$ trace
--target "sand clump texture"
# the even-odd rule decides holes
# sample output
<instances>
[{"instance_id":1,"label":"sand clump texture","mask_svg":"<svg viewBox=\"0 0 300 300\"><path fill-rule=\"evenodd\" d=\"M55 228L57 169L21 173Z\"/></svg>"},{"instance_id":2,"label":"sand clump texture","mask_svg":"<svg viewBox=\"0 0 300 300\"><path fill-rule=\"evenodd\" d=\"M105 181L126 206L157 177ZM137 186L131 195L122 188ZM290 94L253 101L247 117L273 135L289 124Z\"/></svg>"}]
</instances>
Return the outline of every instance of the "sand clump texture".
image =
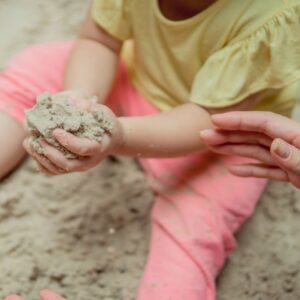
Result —
<instances>
[{"instance_id":1,"label":"sand clump texture","mask_svg":"<svg viewBox=\"0 0 300 300\"><path fill-rule=\"evenodd\" d=\"M54 129L60 128L78 137L92 139L100 143L105 133L111 133L113 126L106 118L101 108L96 106L91 112L85 111L71 104L70 97L65 94L57 94L52 96L50 93L43 93L37 97L37 104L26 112L26 129L31 133L32 137L30 141L31 148L38 153L44 155L43 148L40 143L42 139L64 153L65 157L72 159L78 157L76 155L65 148L56 141L52 134ZM89 100L96 104L97 102L97 97L94 97Z\"/></svg>"}]
</instances>

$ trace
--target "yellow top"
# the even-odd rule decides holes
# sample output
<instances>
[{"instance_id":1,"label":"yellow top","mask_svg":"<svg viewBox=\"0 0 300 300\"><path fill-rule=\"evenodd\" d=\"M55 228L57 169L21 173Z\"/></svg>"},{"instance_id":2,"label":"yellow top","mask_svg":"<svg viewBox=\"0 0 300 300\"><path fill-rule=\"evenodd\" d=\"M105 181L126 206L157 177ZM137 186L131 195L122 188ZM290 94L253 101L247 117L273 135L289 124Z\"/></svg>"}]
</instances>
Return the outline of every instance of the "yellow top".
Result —
<instances>
[{"instance_id":1,"label":"yellow top","mask_svg":"<svg viewBox=\"0 0 300 300\"><path fill-rule=\"evenodd\" d=\"M133 60L130 65L133 82L137 88L149 101L162 110L166 110L178 105L191 101L208 108L221 108L236 104L252 94L259 92L260 98L255 109L273 111L288 115L291 111L295 102L300 74L300 0L219 0L203 11L193 17L180 21L169 20L160 11L159 0L94 0L93 17L99 25L113 36L121 40L134 40Z\"/></svg>"}]
</instances>

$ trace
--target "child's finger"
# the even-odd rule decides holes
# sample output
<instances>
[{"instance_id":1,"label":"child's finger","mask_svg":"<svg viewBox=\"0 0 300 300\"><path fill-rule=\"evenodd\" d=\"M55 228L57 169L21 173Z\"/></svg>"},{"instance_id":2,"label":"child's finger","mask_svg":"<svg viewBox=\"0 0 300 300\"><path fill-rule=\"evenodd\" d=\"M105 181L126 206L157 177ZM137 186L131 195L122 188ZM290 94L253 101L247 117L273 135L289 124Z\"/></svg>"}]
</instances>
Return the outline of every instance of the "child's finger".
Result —
<instances>
[{"instance_id":1,"label":"child's finger","mask_svg":"<svg viewBox=\"0 0 300 300\"><path fill-rule=\"evenodd\" d=\"M32 156L33 152L33 151L30 146L30 137L26 138L23 142L23 147L26 151L28 154Z\"/></svg>"},{"instance_id":2,"label":"child's finger","mask_svg":"<svg viewBox=\"0 0 300 300\"><path fill-rule=\"evenodd\" d=\"M208 129L200 132L200 136L204 142L210 145L219 145L228 143L247 144L260 144L268 147L272 144L272 139L265 135L260 133L252 132L230 131L218 130L212 129Z\"/></svg>"},{"instance_id":3,"label":"child's finger","mask_svg":"<svg viewBox=\"0 0 300 300\"><path fill-rule=\"evenodd\" d=\"M237 176L244 177L249 177L266 178L274 180L284 181L288 181L288 177L286 173L282 170L280 168L267 166L266 165L256 164L246 164L244 165L235 165L231 166L228 168L231 173Z\"/></svg>"},{"instance_id":4,"label":"child's finger","mask_svg":"<svg viewBox=\"0 0 300 300\"><path fill-rule=\"evenodd\" d=\"M40 292L40 296L41 300L66 300L66 299L57 294L50 290L46 289L45 289Z\"/></svg>"},{"instance_id":5,"label":"child's finger","mask_svg":"<svg viewBox=\"0 0 300 300\"><path fill-rule=\"evenodd\" d=\"M5 297L4 300L25 300L23 298L17 295L12 295Z\"/></svg>"},{"instance_id":6,"label":"child's finger","mask_svg":"<svg viewBox=\"0 0 300 300\"><path fill-rule=\"evenodd\" d=\"M94 155L100 151L100 144L96 141L85 138L79 138L70 133L65 131L61 129L56 129L53 131L53 135L60 144L70 151L80 156L90 156Z\"/></svg>"},{"instance_id":7,"label":"child's finger","mask_svg":"<svg viewBox=\"0 0 300 300\"><path fill-rule=\"evenodd\" d=\"M89 112L91 111L93 106L93 102L91 100L85 99L79 99L71 98L69 101L71 105L81 110L87 111Z\"/></svg>"},{"instance_id":8,"label":"child's finger","mask_svg":"<svg viewBox=\"0 0 300 300\"><path fill-rule=\"evenodd\" d=\"M44 149L45 155L51 163L59 169L65 171L65 172L84 171L89 166L90 158L73 159L69 159L65 157L63 153L62 153L58 150L50 146L43 142L41 143Z\"/></svg>"},{"instance_id":9,"label":"child's finger","mask_svg":"<svg viewBox=\"0 0 300 300\"><path fill-rule=\"evenodd\" d=\"M59 175L63 173L58 167L53 164L45 157L38 154L34 154L33 158L37 161L37 163L43 167L43 169L46 169L46 173L50 173L52 175Z\"/></svg>"},{"instance_id":10,"label":"child's finger","mask_svg":"<svg viewBox=\"0 0 300 300\"><path fill-rule=\"evenodd\" d=\"M26 139L23 143L23 145L26 151L37 161L38 165L40 165L47 171L44 173L49 173L52 175L58 175L63 173L61 169L60 169L54 165L44 156L37 153L33 151L29 144L29 141ZM42 170L43 172L45 171L43 170Z\"/></svg>"},{"instance_id":11,"label":"child's finger","mask_svg":"<svg viewBox=\"0 0 300 300\"><path fill-rule=\"evenodd\" d=\"M38 171L39 171L44 174L48 176L52 176L57 175L52 173L47 169L45 168L37 161L36 162Z\"/></svg>"}]
</instances>

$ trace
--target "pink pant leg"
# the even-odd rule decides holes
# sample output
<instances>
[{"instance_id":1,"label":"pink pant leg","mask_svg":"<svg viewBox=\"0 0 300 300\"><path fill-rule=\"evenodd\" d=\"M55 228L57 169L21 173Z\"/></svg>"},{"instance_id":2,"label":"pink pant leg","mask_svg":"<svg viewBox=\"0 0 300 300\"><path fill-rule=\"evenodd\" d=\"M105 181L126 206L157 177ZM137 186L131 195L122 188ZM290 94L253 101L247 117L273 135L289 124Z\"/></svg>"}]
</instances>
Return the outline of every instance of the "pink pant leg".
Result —
<instances>
[{"instance_id":1,"label":"pink pant leg","mask_svg":"<svg viewBox=\"0 0 300 300\"><path fill-rule=\"evenodd\" d=\"M242 158L230 157L222 157L207 152L187 157L174 159L141 159L141 163L151 179L153 189L156 195L151 218L151 238L149 255L144 275L141 281L136 300L215 300L215 279L229 253L235 246L234 234L241 225L252 213L266 184L266 180L238 178L227 172L226 165L241 162ZM157 109L147 102L130 84L123 68L119 75L116 86L111 95L111 99L121 105L121 114L134 116L158 113Z\"/></svg>"},{"instance_id":2,"label":"pink pant leg","mask_svg":"<svg viewBox=\"0 0 300 300\"><path fill-rule=\"evenodd\" d=\"M157 160L152 159L141 161L145 169L154 179L154 188L156 196L151 218L152 226L150 252L144 275L141 282L137 297L138 300L158 300L162 299L183 300L214 300L216 296L215 291L215 279L229 253L235 246L234 234L244 221L251 215L260 196L266 184L266 180L237 178L226 171L225 165L241 161L240 158L226 158L213 155L209 153L203 153L195 156L175 159Z\"/></svg>"},{"instance_id":3,"label":"pink pant leg","mask_svg":"<svg viewBox=\"0 0 300 300\"><path fill-rule=\"evenodd\" d=\"M25 49L20 52L14 57L10 61L5 69L0 75L0 112L4 112L10 115L18 121L23 123L25 115L25 110L31 108L35 103L37 95L47 91L52 93L56 93L62 90L63 84L64 73L67 61L73 42L57 42L32 46ZM134 102L137 94L130 83L126 72L124 64L120 63L115 83L107 100L107 103L119 116L135 105L131 100L128 105L127 98L131 98ZM144 112L149 112L147 104ZM125 105L126 109L123 109Z\"/></svg>"},{"instance_id":4,"label":"pink pant leg","mask_svg":"<svg viewBox=\"0 0 300 300\"><path fill-rule=\"evenodd\" d=\"M13 58L7 66L5 70L0 74L0 111L4 112L10 115L18 121L22 123L25 115L25 110L31 107L35 104L35 99L38 94L47 91L55 93L61 90L66 62L70 50L72 46L72 42L61 42L32 46L22 51Z\"/></svg>"}]
</instances>

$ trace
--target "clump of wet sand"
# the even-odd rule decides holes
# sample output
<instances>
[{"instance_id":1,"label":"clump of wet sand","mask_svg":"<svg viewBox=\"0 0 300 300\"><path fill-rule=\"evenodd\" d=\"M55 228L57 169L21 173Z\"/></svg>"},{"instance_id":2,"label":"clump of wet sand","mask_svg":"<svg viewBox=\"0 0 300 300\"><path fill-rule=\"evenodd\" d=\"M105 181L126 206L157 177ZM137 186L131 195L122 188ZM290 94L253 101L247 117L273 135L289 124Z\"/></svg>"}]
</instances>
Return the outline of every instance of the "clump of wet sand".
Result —
<instances>
[{"instance_id":1,"label":"clump of wet sand","mask_svg":"<svg viewBox=\"0 0 300 300\"><path fill-rule=\"evenodd\" d=\"M96 106L92 111L87 111L82 109L77 106L71 104L71 100L69 96L63 93L52 95L49 93L43 93L37 97L37 104L26 112L26 128L31 134L30 145L34 151L40 154L44 154L40 141L43 140L52 145L62 152L63 152L66 157L72 159L78 157L58 143L52 134L53 130L59 128L71 133L78 137L92 139L100 143L105 133L110 134L113 128L112 124L106 118L101 108ZM94 97L89 100L95 104L97 103L97 97Z\"/></svg>"}]
</instances>

